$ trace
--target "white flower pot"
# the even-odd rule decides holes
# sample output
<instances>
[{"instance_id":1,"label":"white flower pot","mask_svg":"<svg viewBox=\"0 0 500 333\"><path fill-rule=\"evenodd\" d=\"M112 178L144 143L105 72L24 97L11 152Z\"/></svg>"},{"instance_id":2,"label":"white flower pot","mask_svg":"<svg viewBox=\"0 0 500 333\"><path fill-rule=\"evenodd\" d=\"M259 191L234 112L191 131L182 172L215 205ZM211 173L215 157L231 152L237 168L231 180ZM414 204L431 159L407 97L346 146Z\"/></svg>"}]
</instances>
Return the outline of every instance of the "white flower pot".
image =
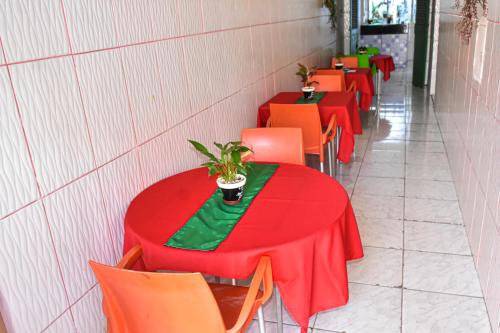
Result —
<instances>
[{"instance_id":1,"label":"white flower pot","mask_svg":"<svg viewBox=\"0 0 500 333\"><path fill-rule=\"evenodd\" d=\"M314 96L315 88L316 87L304 87L301 89L304 95L304 99L306 99L306 100L310 99Z\"/></svg>"},{"instance_id":2,"label":"white flower pot","mask_svg":"<svg viewBox=\"0 0 500 333\"><path fill-rule=\"evenodd\" d=\"M217 180L217 183L223 194L223 199L224 203L232 205L239 203L243 197L244 187L246 183L246 177L242 175L238 174L239 181L234 183L225 183L223 179L220 176Z\"/></svg>"}]
</instances>

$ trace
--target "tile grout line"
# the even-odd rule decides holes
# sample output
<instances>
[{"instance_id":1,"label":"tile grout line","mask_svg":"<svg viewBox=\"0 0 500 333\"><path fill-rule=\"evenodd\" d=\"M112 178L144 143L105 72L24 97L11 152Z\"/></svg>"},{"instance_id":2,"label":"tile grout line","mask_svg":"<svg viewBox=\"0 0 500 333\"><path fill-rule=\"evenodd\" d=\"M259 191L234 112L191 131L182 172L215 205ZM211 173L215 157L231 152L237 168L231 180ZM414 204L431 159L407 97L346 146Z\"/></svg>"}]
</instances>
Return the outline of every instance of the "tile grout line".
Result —
<instances>
[{"instance_id":1,"label":"tile grout line","mask_svg":"<svg viewBox=\"0 0 500 333\"><path fill-rule=\"evenodd\" d=\"M406 169L407 161L407 140L406 140L408 132L407 131L408 124L407 120L408 114L407 106L408 86L406 70L404 75L405 81L405 107L404 105L405 110L404 137L405 137L404 152L404 159L405 165L404 169L403 190L403 196L404 194L403 203L403 212L402 237L401 270L401 287L400 320L400 331L403 332L403 324L404 316L403 318L404 302L404 285L405 249L405 225L404 221L405 217L406 188L407 176L407 167Z\"/></svg>"}]
</instances>

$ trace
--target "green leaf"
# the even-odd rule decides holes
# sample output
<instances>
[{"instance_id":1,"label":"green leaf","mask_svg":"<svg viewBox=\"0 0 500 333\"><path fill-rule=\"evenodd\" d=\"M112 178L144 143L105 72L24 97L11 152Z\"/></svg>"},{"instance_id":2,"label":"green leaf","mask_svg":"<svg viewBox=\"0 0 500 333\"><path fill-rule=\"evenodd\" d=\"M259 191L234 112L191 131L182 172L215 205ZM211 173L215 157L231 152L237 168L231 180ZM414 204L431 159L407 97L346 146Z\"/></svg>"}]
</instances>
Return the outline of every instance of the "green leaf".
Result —
<instances>
[{"instance_id":1,"label":"green leaf","mask_svg":"<svg viewBox=\"0 0 500 333\"><path fill-rule=\"evenodd\" d=\"M194 147L195 149L201 153L206 156L211 160L215 162L219 161L218 160L213 154L209 152L207 148L202 144L196 141L192 140L188 140Z\"/></svg>"},{"instance_id":2,"label":"green leaf","mask_svg":"<svg viewBox=\"0 0 500 333\"><path fill-rule=\"evenodd\" d=\"M231 154L232 160L234 163L239 164L241 163L241 153L237 150L233 150Z\"/></svg>"}]
</instances>

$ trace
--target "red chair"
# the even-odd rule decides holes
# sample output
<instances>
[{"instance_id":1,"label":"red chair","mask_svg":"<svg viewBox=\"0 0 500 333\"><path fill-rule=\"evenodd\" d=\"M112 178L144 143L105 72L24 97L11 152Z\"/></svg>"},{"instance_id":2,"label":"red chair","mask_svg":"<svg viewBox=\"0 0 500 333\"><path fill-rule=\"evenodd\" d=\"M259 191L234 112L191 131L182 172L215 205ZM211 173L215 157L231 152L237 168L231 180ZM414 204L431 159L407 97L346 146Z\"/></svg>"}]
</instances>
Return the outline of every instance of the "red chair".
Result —
<instances>
[{"instance_id":1,"label":"red chair","mask_svg":"<svg viewBox=\"0 0 500 333\"><path fill-rule=\"evenodd\" d=\"M302 128L302 133L305 153L310 154L319 155L321 172L324 172L324 146L328 145L330 160L330 174L333 178L332 163L332 154L330 142L335 138L336 132L336 115L332 116L325 131L323 133L317 104L276 104L270 103L270 116L268 126L273 127Z\"/></svg>"},{"instance_id":2,"label":"red chair","mask_svg":"<svg viewBox=\"0 0 500 333\"><path fill-rule=\"evenodd\" d=\"M241 140L244 145L252 149L253 153L249 154L248 161L275 162L305 165L304 150L302 132L301 128L249 128L243 130L241 134Z\"/></svg>"},{"instance_id":3,"label":"red chair","mask_svg":"<svg viewBox=\"0 0 500 333\"><path fill-rule=\"evenodd\" d=\"M116 268L89 261L91 266L100 284L103 294L103 308L108 321L108 333L149 333L172 332L195 333L201 332L214 333L243 333L252 321L257 311L259 312L259 324L263 326L263 320L261 307L272 295L272 277L270 259L265 256L260 259L249 287L241 287L217 284L207 284L201 273L162 273L135 271L124 269L132 266L143 254L139 245L130 250ZM259 290L263 283L263 291Z\"/></svg>"}]
</instances>

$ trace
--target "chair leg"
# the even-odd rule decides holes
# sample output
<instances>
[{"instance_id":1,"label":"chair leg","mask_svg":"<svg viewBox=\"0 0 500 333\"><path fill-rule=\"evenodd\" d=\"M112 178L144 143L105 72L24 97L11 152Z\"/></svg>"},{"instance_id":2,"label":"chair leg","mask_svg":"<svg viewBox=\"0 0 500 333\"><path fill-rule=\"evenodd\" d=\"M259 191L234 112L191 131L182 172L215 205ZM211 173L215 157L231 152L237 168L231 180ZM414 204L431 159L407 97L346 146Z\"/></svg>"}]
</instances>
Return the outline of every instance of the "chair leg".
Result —
<instances>
[{"instance_id":1,"label":"chair leg","mask_svg":"<svg viewBox=\"0 0 500 333\"><path fill-rule=\"evenodd\" d=\"M276 299L277 321L277 333L283 333L283 325L282 306L282 300L277 286L275 286L274 290Z\"/></svg>"},{"instance_id":2,"label":"chair leg","mask_svg":"<svg viewBox=\"0 0 500 333\"><path fill-rule=\"evenodd\" d=\"M320 162L320 170L323 174L324 172L324 162Z\"/></svg>"},{"instance_id":3,"label":"chair leg","mask_svg":"<svg viewBox=\"0 0 500 333\"><path fill-rule=\"evenodd\" d=\"M333 165L332 167L333 161L332 152L331 143L327 143L328 148L329 162L329 173L331 177L335 178L335 175L333 173Z\"/></svg>"},{"instance_id":4,"label":"chair leg","mask_svg":"<svg viewBox=\"0 0 500 333\"><path fill-rule=\"evenodd\" d=\"M330 144L332 148L333 158L333 163L332 161L333 167L333 178L336 178L337 172L337 161L336 163L337 157L337 150L336 145L334 140L333 139L330 143Z\"/></svg>"},{"instance_id":5,"label":"chair leg","mask_svg":"<svg viewBox=\"0 0 500 333\"><path fill-rule=\"evenodd\" d=\"M258 314L259 332L262 333L266 333L264 318L262 307L262 306L258 308Z\"/></svg>"},{"instance_id":6,"label":"chair leg","mask_svg":"<svg viewBox=\"0 0 500 333\"><path fill-rule=\"evenodd\" d=\"M236 286L236 279L233 278L231 281L231 284L234 286Z\"/></svg>"}]
</instances>

